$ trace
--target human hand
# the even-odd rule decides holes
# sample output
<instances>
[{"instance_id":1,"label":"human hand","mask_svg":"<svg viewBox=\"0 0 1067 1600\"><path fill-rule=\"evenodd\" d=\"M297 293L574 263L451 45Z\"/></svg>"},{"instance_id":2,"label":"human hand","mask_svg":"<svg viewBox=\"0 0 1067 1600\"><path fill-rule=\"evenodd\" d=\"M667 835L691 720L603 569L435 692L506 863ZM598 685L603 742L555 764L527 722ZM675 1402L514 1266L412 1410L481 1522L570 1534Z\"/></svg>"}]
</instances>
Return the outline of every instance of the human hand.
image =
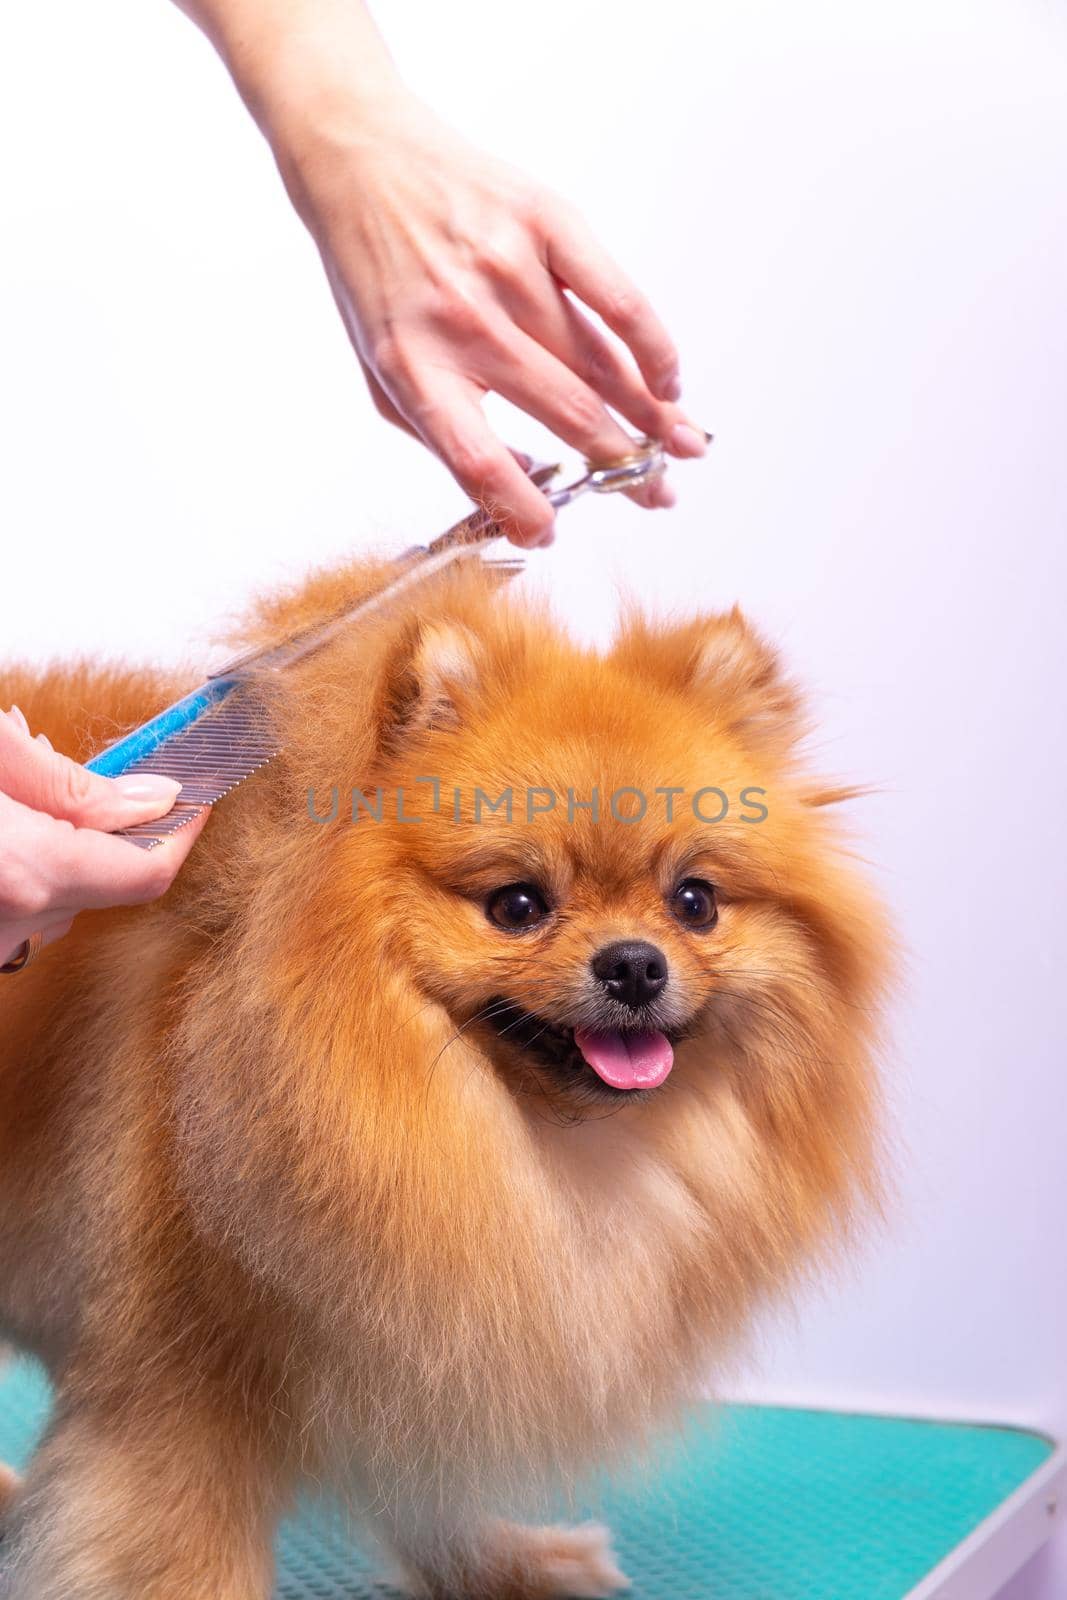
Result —
<instances>
[{"instance_id":1,"label":"human hand","mask_svg":"<svg viewBox=\"0 0 1067 1600\"><path fill-rule=\"evenodd\" d=\"M292 200L316 241L334 295L379 413L430 446L473 499L488 507L515 543L531 545L550 541L554 510L482 416L480 401L491 390L508 399L594 462L629 454L634 442L608 408L677 457L703 455L707 436L679 409L678 353L644 296L601 248L575 209L510 167L470 146L405 90L366 9L355 0L177 0L212 37L272 147ZM629 492L648 508L672 505L674 489L660 476ZM566 290L605 321L623 345L603 333Z\"/></svg>"},{"instance_id":2,"label":"human hand","mask_svg":"<svg viewBox=\"0 0 1067 1600\"><path fill-rule=\"evenodd\" d=\"M609 460L633 449L631 435L612 417L609 405L640 433L660 439L675 457L703 455L707 441L676 403L680 390L676 349L651 306L597 243L575 209L499 161L471 148L410 97L400 92L367 123L342 112L325 126L314 120L318 97L280 121L273 139L291 195L318 244L332 290L380 414L422 440L440 457L469 495L495 512L516 544L548 543L554 511L484 420L479 401L490 390L505 397L593 461ZM661 476L632 494L649 508L672 506L674 491ZM606 336L564 290L568 287L619 336L630 353Z\"/></svg>"},{"instance_id":3,"label":"human hand","mask_svg":"<svg viewBox=\"0 0 1067 1600\"><path fill-rule=\"evenodd\" d=\"M79 910L144 903L166 892L203 826L208 811L150 852L122 840L110 836L113 830L162 816L170 810L181 786L166 777L140 773L114 779L99 777L32 736L21 711L0 712L0 965L9 960L32 934L41 933L46 944L65 935Z\"/></svg>"}]
</instances>

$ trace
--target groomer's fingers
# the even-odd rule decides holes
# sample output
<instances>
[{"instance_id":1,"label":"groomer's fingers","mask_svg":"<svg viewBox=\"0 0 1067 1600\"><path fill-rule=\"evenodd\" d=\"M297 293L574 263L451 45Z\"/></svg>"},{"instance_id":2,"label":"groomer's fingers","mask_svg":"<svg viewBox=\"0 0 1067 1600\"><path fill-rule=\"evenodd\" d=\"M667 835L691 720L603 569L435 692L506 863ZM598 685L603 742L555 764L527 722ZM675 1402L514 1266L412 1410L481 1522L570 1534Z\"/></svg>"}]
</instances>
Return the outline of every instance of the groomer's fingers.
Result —
<instances>
[{"instance_id":1,"label":"groomer's fingers","mask_svg":"<svg viewBox=\"0 0 1067 1600\"><path fill-rule=\"evenodd\" d=\"M208 813L206 809L153 851L147 852L126 841L91 829L83 829L22 805L0 792L0 953L0 960L7 960L29 936L40 933L47 943L61 937L78 911L146 902L166 892L201 832Z\"/></svg>"},{"instance_id":2,"label":"groomer's fingers","mask_svg":"<svg viewBox=\"0 0 1067 1600\"><path fill-rule=\"evenodd\" d=\"M357 357L365 378L374 406L382 418L422 443L415 428L393 403L358 351ZM533 458L527 453L507 445L508 451L524 472L528 473L533 463Z\"/></svg>"},{"instance_id":3,"label":"groomer's fingers","mask_svg":"<svg viewBox=\"0 0 1067 1600\"><path fill-rule=\"evenodd\" d=\"M493 433L480 410L478 385L446 372L437 372L430 381L423 379L399 400L422 440L435 451L467 493L494 516L512 542L529 547L551 542L555 511L545 496L530 480L514 455Z\"/></svg>"},{"instance_id":4,"label":"groomer's fingers","mask_svg":"<svg viewBox=\"0 0 1067 1600\"><path fill-rule=\"evenodd\" d=\"M541 272L507 285L504 297L507 310L522 330L569 369L640 434L659 440L670 454L686 454L678 449L677 429L684 430L678 437L685 441L688 431L700 434L680 406L654 398L630 356L593 323L548 274ZM674 504L674 491L662 474L627 494L638 504L655 507Z\"/></svg>"},{"instance_id":5,"label":"groomer's fingers","mask_svg":"<svg viewBox=\"0 0 1067 1600\"><path fill-rule=\"evenodd\" d=\"M633 437L624 430L607 409L599 394L569 367L520 328L501 319L492 355L486 359L481 375L487 386L527 412L592 462L605 462L624 457L634 450ZM632 498L647 508L673 504L673 493L658 475L633 492Z\"/></svg>"},{"instance_id":6,"label":"groomer's fingers","mask_svg":"<svg viewBox=\"0 0 1067 1600\"><path fill-rule=\"evenodd\" d=\"M543 214L542 243L546 265L558 281L568 287L608 325L630 349L652 394L668 402L676 401L681 394L678 353L666 329L648 301L595 238L578 212L555 196ZM695 455L703 452L695 448L690 453Z\"/></svg>"},{"instance_id":7,"label":"groomer's fingers","mask_svg":"<svg viewBox=\"0 0 1067 1600\"><path fill-rule=\"evenodd\" d=\"M67 824L43 817L42 849L54 916L69 916L81 910L140 904L156 899L168 890L205 825L210 809L205 807L196 817L149 852L122 839L95 830L74 828Z\"/></svg>"},{"instance_id":8,"label":"groomer's fingers","mask_svg":"<svg viewBox=\"0 0 1067 1600\"><path fill-rule=\"evenodd\" d=\"M379 415L388 422L417 439L418 435L414 427L392 401L362 356L357 349L356 354L366 382L372 402Z\"/></svg>"},{"instance_id":9,"label":"groomer's fingers","mask_svg":"<svg viewBox=\"0 0 1067 1600\"><path fill-rule=\"evenodd\" d=\"M82 827L110 832L137 822L156 819L171 810L181 785L164 776L140 772L112 779L99 776L31 736L23 714L14 707L10 713L0 713L0 792L31 809Z\"/></svg>"}]
</instances>

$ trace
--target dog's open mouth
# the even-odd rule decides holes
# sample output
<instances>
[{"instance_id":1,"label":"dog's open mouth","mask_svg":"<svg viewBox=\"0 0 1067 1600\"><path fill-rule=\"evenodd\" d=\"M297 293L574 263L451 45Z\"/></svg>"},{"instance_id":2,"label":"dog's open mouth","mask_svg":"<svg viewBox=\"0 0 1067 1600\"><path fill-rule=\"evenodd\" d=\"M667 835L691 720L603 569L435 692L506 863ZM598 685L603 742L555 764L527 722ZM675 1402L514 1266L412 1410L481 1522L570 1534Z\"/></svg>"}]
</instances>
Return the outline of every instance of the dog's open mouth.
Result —
<instances>
[{"instance_id":1,"label":"dog's open mouth","mask_svg":"<svg viewBox=\"0 0 1067 1600\"><path fill-rule=\"evenodd\" d=\"M574 1073L590 1067L600 1081L611 1090L626 1093L657 1088L665 1081L674 1063L673 1039L665 1032L653 1029L611 1030L575 1029L555 1024L500 997L490 1002L483 1015L500 1038L532 1055L558 1073Z\"/></svg>"}]
</instances>

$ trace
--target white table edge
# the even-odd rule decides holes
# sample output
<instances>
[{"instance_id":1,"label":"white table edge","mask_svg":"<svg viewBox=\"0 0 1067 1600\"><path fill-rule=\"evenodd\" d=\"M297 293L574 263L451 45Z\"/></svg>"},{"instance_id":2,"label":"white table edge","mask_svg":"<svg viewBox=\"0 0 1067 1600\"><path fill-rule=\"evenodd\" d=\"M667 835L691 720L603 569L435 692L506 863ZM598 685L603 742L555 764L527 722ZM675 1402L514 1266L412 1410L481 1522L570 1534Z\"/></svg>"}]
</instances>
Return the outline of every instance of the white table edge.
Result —
<instances>
[{"instance_id":1,"label":"white table edge","mask_svg":"<svg viewBox=\"0 0 1067 1600\"><path fill-rule=\"evenodd\" d=\"M1058 1446L1050 1457L967 1536L918 1585L908 1592L904 1600L991 1600L1051 1536L1064 1519L1064 1502L1067 1497L1067 1447Z\"/></svg>"}]
</instances>

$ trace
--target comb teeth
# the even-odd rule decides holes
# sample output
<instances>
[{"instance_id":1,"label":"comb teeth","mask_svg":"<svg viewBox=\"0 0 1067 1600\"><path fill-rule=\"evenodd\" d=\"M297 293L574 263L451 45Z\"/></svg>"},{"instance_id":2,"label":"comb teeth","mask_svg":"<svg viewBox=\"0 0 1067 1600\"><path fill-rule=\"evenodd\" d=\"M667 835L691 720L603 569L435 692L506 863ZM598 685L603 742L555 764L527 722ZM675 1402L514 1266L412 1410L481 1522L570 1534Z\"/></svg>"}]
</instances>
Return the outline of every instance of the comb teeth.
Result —
<instances>
[{"instance_id":1,"label":"comb teeth","mask_svg":"<svg viewBox=\"0 0 1067 1600\"><path fill-rule=\"evenodd\" d=\"M137 824L119 831L119 836L149 851L191 821L203 807L217 801L279 754L277 739L261 704L240 687L186 728L161 742L156 748L124 769L129 772L149 771L171 777L182 784L182 791L171 811L157 820Z\"/></svg>"},{"instance_id":2,"label":"comb teeth","mask_svg":"<svg viewBox=\"0 0 1067 1600\"><path fill-rule=\"evenodd\" d=\"M255 660L277 664L300 658L302 635L266 653L258 650L220 670L204 686L95 758L101 763L111 757L110 767L97 767L109 776L145 770L170 777L183 785L174 807L163 817L118 831L120 836L149 851L190 822L206 806L217 801L279 754L277 739L261 702L241 675L241 668ZM504 585L524 570L524 559L517 555L482 560L494 583ZM126 761L123 745L146 733L151 736L144 754ZM457 546L454 551L438 553L437 561L477 554L476 547ZM155 730L159 723L177 723L174 730L157 739ZM356 610L371 609L375 601L389 597L389 587ZM311 647L326 639L337 624L313 637ZM431 554L417 548L409 556Z\"/></svg>"},{"instance_id":3,"label":"comb teeth","mask_svg":"<svg viewBox=\"0 0 1067 1600\"><path fill-rule=\"evenodd\" d=\"M483 558L482 565L487 571L492 581L503 585L522 573L525 569L525 560L519 556L514 558Z\"/></svg>"}]
</instances>

